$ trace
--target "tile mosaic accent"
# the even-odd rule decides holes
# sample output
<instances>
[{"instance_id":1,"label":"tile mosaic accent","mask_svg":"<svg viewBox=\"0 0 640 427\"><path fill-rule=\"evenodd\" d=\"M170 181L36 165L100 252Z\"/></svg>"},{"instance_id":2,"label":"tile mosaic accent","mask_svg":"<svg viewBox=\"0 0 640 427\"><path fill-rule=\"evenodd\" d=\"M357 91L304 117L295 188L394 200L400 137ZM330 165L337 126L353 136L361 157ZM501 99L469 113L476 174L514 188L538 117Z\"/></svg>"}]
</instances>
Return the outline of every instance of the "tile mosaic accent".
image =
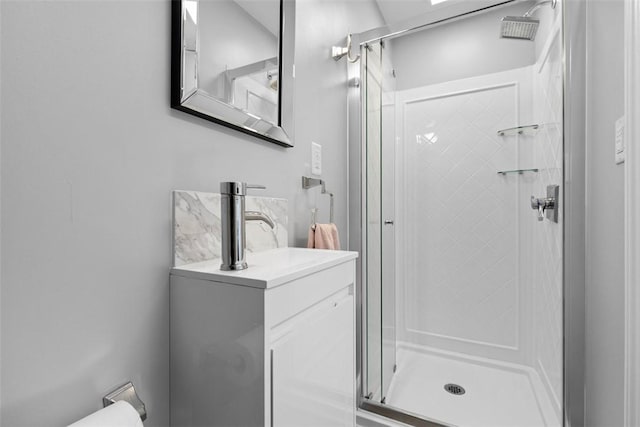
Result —
<instances>
[{"instance_id":1,"label":"tile mosaic accent","mask_svg":"<svg viewBox=\"0 0 640 427\"><path fill-rule=\"evenodd\" d=\"M173 252L174 266L220 258L221 254L221 221L220 217L221 195L217 193L209 193L190 191L173 191ZM280 247L288 247L288 201L284 199L252 196L246 196L246 211L259 211L269 216L275 224L274 230L261 221L248 221L246 225L247 247L247 252L257 252Z\"/></svg>"}]
</instances>

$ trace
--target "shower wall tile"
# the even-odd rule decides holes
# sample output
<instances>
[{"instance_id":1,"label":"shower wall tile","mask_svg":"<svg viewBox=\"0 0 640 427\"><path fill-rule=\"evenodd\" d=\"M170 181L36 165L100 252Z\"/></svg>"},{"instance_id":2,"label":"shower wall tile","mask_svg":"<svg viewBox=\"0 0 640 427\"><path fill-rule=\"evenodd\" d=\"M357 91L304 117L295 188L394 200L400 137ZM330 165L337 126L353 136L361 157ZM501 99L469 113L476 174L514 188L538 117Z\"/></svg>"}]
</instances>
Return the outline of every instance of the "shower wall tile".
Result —
<instances>
[{"instance_id":1,"label":"shower wall tile","mask_svg":"<svg viewBox=\"0 0 640 427\"><path fill-rule=\"evenodd\" d=\"M173 244L174 266L220 258L221 254L221 235L220 206L221 196L217 193L209 193L190 191L173 191ZM250 196L246 196L246 209L250 211L259 211L269 216L275 224L274 230L261 221L250 221L246 223L247 252L256 252L281 247L286 247L288 243L288 202L284 199Z\"/></svg>"},{"instance_id":2,"label":"shower wall tile","mask_svg":"<svg viewBox=\"0 0 640 427\"><path fill-rule=\"evenodd\" d=\"M534 95L533 99L535 119L541 126L533 145L533 158L541 169L533 186L532 194L545 195L547 185L555 184L560 186L560 200L559 223L554 223L547 220L536 224L533 242L534 263L536 267L533 272L535 335L535 349L536 357L535 366L544 382L555 406L558 419L562 419L563 373L563 224L563 92L562 42L558 32L547 51L543 53L534 67Z\"/></svg>"},{"instance_id":3,"label":"shower wall tile","mask_svg":"<svg viewBox=\"0 0 640 427\"><path fill-rule=\"evenodd\" d=\"M396 126L399 132L396 197L398 201L397 232L399 236L398 257L405 265L397 274L399 294L398 336L401 341L528 366L535 369L544 385L540 398L552 402L556 413L547 419L548 425L561 425L563 385L563 222L561 207L559 224L546 220L539 222L529 204L530 195L545 196L547 184L561 184L560 207L563 203L563 77L561 32L551 30L552 41L540 33L541 57L532 66L517 70L397 92L398 112ZM495 131L499 128L536 123L541 126L536 134L497 137ZM498 176L497 169L538 168L538 173Z\"/></svg>"},{"instance_id":4,"label":"shower wall tile","mask_svg":"<svg viewBox=\"0 0 640 427\"><path fill-rule=\"evenodd\" d=\"M408 262L404 276L404 338L415 343L463 353L522 363L528 325L522 318L527 290L522 288L518 266L520 238L518 227L523 204L523 195L519 192L522 175L499 175L496 171L530 167L519 164L519 137L507 138L497 136L497 130L520 125L530 111L521 93L529 90L531 71L527 68L398 92L400 110L398 128L403 131L400 155L402 166L400 207L403 217L400 226L405 243L400 257Z\"/></svg>"}]
</instances>

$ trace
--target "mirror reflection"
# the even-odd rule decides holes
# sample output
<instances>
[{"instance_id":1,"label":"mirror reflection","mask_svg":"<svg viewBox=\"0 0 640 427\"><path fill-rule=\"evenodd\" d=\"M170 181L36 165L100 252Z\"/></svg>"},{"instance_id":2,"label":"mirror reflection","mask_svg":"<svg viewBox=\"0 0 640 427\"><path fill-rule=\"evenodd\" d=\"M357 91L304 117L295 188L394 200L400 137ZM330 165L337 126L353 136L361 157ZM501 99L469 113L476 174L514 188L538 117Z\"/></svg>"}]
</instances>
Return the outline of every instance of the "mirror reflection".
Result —
<instances>
[{"instance_id":1,"label":"mirror reflection","mask_svg":"<svg viewBox=\"0 0 640 427\"><path fill-rule=\"evenodd\" d=\"M199 18L207 24L200 27L200 87L211 96L277 124L278 116L278 54L279 0L199 0Z\"/></svg>"},{"instance_id":2,"label":"mirror reflection","mask_svg":"<svg viewBox=\"0 0 640 427\"><path fill-rule=\"evenodd\" d=\"M293 56L293 8L288 6L289 0L183 0L179 11L174 8L174 13L180 12L180 32L174 37L179 37L180 57L179 93L173 93L172 106L176 108L283 145L292 146L291 135L287 131L291 121L285 114L291 110L293 71L282 77L280 54ZM293 58L288 58L283 63L290 63L292 70ZM289 26L284 26L285 17Z\"/></svg>"}]
</instances>

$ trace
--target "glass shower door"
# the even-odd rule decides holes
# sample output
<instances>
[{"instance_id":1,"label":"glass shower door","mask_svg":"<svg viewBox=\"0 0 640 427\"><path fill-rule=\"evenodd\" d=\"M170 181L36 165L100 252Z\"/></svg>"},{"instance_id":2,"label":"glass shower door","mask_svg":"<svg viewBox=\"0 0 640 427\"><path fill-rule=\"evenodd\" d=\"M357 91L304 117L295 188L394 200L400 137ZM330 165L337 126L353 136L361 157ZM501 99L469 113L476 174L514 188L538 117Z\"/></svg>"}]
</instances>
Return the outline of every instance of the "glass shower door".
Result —
<instances>
[{"instance_id":1,"label":"glass shower door","mask_svg":"<svg viewBox=\"0 0 640 427\"><path fill-rule=\"evenodd\" d=\"M367 255L365 263L366 277L366 356L367 376L365 384L365 396L374 401L384 403L396 367L395 282L395 241L394 160L394 113L395 105L392 91L389 91L391 71L383 60L384 42L378 42L367 46L362 53L365 66L364 90L366 106L365 132L366 138L365 151L366 163L365 170L366 190L365 223L366 249Z\"/></svg>"},{"instance_id":2,"label":"glass shower door","mask_svg":"<svg viewBox=\"0 0 640 427\"><path fill-rule=\"evenodd\" d=\"M383 411L397 411L405 416L457 425L528 426L559 426L563 424L563 147L563 52L561 8L542 8L536 13L541 23L535 40L500 39L496 34L503 16L521 16L528 7L521 2L369 44L362 52L363 133L364 230L365 347L364 394ZM486 60L496 53L522 54L506 63ZM537 204L547 204L549 198L555 198L555 207L539 215ZM394 65L398 71L397 86L393 83ZM450 55L463 50L469 55Z\"/></svg>"}]
</instances>

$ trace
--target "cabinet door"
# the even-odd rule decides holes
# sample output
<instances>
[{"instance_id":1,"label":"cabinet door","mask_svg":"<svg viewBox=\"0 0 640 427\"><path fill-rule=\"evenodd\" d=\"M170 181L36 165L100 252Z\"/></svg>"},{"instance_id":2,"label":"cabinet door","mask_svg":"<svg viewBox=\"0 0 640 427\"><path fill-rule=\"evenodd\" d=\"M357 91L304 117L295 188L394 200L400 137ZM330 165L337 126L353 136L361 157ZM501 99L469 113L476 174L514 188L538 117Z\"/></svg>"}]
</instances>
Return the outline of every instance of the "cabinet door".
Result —
<instances>
[{"instance_id":1,"label":"cabinet door","mask_svg":"<svg viewBox=\"0 0 640 427\"><path fill-rule=\"evenodd\" d=\"M346 295L339 300L326 301L300 315L298 320L289 325L290 332L273 344L271 349L272 389L272 427L333 426L355 426L355 335L353 295Z\"/></svg>"}]
</instances>

